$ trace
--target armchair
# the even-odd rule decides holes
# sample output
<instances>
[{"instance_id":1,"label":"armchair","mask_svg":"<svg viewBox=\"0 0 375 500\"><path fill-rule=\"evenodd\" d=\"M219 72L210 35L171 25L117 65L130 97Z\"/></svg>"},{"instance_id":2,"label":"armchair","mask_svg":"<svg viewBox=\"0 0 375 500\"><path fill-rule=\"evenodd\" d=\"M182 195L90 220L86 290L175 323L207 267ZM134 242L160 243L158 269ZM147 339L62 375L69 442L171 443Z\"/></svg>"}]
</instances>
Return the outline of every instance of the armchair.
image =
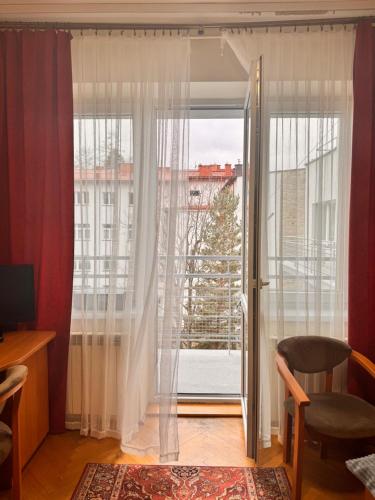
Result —
<instances>
[{"instance_id":1,"label":"armchair","mask_svg":"<svg viewBox=\"0 0 375 500\"><path fill-rule=\"evenodd\" d=\"M11 428L3 422L0 421L0 467L7 459L11 452L12 454L12 500L21 500L21 468L19 448L19 405L23 386L26 380L28 370L26 366L20 365L11 367L7 370L5 380L0 385L0 417L5 405L8 400L12 399L11 414Z\"/></svg>"},{"instance_id":2,"label":"armchair","mask_svg":"<svg viewBox=\"0 0 375 500\"><path fill-rule=\"evenodd\" d=\"M367 439L375 437L375 407L367 402L353 395L332 392L333 368L349 358L358 364L375 379L375 364L359 353L353 350L345 343L335 339L316 336L300 336L286 339L278 343L276 361L278 371L284 381L285 385L283 448L283 461L290 464L292 452L292 418L294 420L293 466L292 481L292 500L301 500L303 447L305 429L311 437L321 442L321 457L325 457L327 441L338 439ZM325 372L325 392L319 393L306 394L294 376L294 370L304 373L312 373Z\"/></svg>"}]
</instances>

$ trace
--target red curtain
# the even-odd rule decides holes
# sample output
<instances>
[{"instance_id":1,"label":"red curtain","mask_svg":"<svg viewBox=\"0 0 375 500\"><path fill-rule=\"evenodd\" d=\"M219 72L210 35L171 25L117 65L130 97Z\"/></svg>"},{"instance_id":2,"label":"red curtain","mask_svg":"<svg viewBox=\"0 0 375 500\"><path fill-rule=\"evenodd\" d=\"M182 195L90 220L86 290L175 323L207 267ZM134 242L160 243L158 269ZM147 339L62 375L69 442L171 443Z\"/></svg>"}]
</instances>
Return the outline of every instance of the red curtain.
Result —
<instances>
[{"instance_id":1,"label":"red curtain","mask_svg":"<svg viewBox=\"0 0 375 500\"><path fill-rule=\"evenodd\" d=\"M30 263L34 265L37 311L36 329L56 330L56 338L49 347L50 432L60 432L64 430L67 366L71 308L74 245L73 212L73 112L70 33L50 31L8 31L0 33L0 240L0 263Z\"/></svg>"},{"instance_id":2,"label":"red curtain","mask_svg":"<svg viewBox=\"0 0 375 500\"><path fill-rule=\"evenodd\" d=\"M350 215L349 274L349 342L352 348L362 353L375 362L375 31L372 27L371 22L362 22L357 27L354 67L354 97L353 142ZM361 369L351 365L349 375L349 390L375 404L375 384Z\"/></svg>"}]
</instances>

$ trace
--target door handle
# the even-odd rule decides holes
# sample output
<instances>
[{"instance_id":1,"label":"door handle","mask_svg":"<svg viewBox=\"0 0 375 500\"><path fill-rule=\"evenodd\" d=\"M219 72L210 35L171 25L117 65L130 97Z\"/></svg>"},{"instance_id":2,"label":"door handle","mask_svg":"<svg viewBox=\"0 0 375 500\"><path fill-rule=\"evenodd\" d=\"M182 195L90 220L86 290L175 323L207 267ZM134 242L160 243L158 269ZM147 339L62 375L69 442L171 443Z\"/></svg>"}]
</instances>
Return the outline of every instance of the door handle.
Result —
<instances>
[{"instance_id":1,"label":"door handle","mask_svg":"<svg viewBox=\"0 0 375 500\"><path fill-rule=\"evenodd\" d=\"M264 287L269 286L270 282L271 281L263 281L261 278L260 281L260 288L262 289Z\"/></svg>"}]
</instances>

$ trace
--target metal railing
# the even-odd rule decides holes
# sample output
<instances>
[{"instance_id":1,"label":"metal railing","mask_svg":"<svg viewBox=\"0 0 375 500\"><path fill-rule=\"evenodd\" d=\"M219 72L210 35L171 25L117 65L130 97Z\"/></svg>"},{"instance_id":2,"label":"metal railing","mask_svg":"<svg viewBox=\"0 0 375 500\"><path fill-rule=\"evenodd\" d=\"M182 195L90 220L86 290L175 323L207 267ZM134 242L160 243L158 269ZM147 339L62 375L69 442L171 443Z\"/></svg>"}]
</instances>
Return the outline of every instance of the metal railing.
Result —
<instances>
[{"instance_id":1,"label":"metal railing","mask_svg":"<svg viewBox=\"0 0 375 500\"><path fill-rule=\"evenodd\" d=\"M239 306L241 291L241 256L193 256L189 255L181 257L185 260L185 273L181 276L183 280L183 310L181 334L181 348L236 349L240 349L241 319L241 313ZM109 293L115 293L115 308L120 314L124 307L126 288L128 258L118 256L116 269L103 270L104 257L85 257L85 261L91 264L77 264L82 269L76 269L74 273L72 319L79 319L84 310L87 314L95 310L95 317L104 316L109 303ZM76 255L76 264L81 260Z\"/></svg>"},{"instance_id":2,"label":"metal railing","mask_svg":"<svg viewBox=\"0 0 375 500\"><path fill-rule=\"evenodd\" d=\"M181 334L181 342L182 348L240 349L241 333L241 311L239 306L241 291L241 256L209 256L187 256L183 301L183 326Z\"/></svg>"},{"instance_id":3,"label":"metal railing","mask_svg":"<svg viewBox=\"0 0 375 500\"><path fill-rule=\"evenodd\" d=\"M185 260L185 273L178 276L183 279L183 312L181 334L181 348L214 349L239 349L241 342L241 311L240 307L241 287L241 257L217 255L188 255L179 257ZM267 289L271 310L276 311L278 307L278 295L282 286L284 314L292 321L298 320L299 311L295 308L302 290L307 301L305 305L309 310L310 315L314 314L315 302L319 299L322 314L329 314L331 309L332 296L336 288L335 264L336 258L335 242L323 242L294 237L283 239L282 255L268 257L270 285ZM86 318L90 317L89 311L95 311L95 317L105 316L108 305L108 293L115 293L115 308L121 314L125 304L125 294L130 293L126 286L128 266L128 257L118 257L116 268L105 271L103 266L106 257L91 257L85 259L91 265L83 271L77 269L74 274L73 305L73 319L79 320L83 311L87 311ZM108 282L113 282L109 292ZM77 255L76 263L80 262Z\"/></svg>"}]
</instances>

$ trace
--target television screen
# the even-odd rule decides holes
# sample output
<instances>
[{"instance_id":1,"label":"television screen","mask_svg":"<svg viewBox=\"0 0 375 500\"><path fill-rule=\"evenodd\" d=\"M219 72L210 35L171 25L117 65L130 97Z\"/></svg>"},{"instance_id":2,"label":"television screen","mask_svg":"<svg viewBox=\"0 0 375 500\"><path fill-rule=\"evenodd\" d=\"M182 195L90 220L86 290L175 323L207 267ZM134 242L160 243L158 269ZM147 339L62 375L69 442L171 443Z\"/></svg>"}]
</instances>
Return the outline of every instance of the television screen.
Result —
<instances>
[{"instance_id":1,"label":"television screen","mask_svg":"<svg viewBox=\"0 0 375 500\"><path fill-rule=\"evenodd\" d=\"M0 325L6 325L31 321L35 319L35 305L34 282L34 274L32 265L0 265Z\"/></svg>"}]
</instances>

